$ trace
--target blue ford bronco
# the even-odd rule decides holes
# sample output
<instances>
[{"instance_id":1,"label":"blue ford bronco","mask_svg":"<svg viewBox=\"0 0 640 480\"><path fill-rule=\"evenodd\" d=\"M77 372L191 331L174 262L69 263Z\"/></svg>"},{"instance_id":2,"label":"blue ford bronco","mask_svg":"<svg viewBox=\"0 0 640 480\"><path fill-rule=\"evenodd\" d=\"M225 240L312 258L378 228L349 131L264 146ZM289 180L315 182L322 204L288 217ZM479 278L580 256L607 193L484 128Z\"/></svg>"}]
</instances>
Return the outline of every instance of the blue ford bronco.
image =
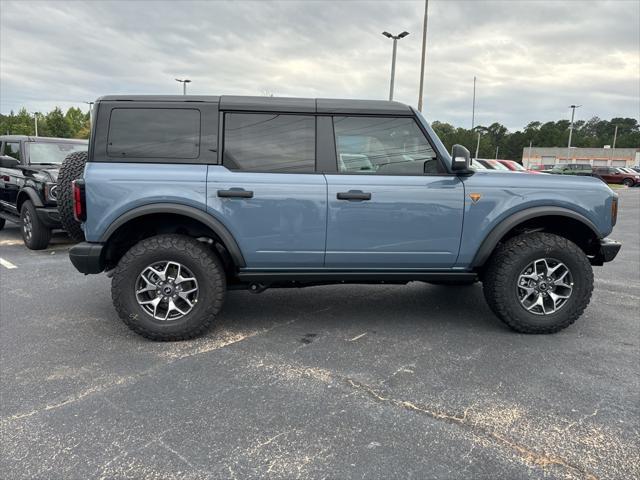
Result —
<instances>
[{"instance_id":1,"label":"blue ford bronco","mask_svg":"<svg viewBox=\"0 0 640 480\"><path fill-rule=\"evenodd\" d=\"M404 284L413 281L459 285L481 281L488 305L501 320L519 333L552 333L571 325L587 307L593 290L592 266L613 260L621 245L607 238L616 222L618 197L596 178L474 171L468 150L455 144L450 155L419 111L398 102L379 101L220 96L105 96L95 102L94 123L83 175L73 182L74 212L83 225L86 241L71 248L70 259L82 274L105 272L112 277L112 298L119 316L134 331L153 340L181 340L201 335L214 323L228 289L247 289L255 294L274 287L298 287L341 283Z\"/></svg>"}]
</instances>

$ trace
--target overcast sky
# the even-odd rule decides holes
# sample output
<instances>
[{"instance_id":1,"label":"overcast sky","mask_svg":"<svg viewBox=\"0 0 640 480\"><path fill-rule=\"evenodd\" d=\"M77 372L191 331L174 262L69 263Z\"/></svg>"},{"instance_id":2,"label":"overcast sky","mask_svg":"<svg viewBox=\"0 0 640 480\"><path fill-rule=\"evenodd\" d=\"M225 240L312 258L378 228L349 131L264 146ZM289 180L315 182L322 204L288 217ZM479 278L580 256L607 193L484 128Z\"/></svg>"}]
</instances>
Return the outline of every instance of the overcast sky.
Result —
<instances>
[{"instance_id":1,"label":"overcast sky","mask_svg":"<svg viewBox=\"0 0 640 480\"><path fill-rule=\"evenodd\" d=\"M287 1L283 2L153 1L0 1L0 111L4 113L25 106L31 111L48 111L56 105L67 108L106 94L173 94L182 92L174 77L190 77L189 93L259 95L266 91L278 96L292 96L385 99L388 95L392 41L380 35L386 29L395 34L407 29L411 35L399 41L395 99L417 106L424 1ZM637 118L640 114L640 4L639 0L585 1L484 1L430 0L424 112L429 120L439 120L470 128L473 76L477 76L476 124L504 123L513 131L533 120L547 121L568 118L570 103L583 104L576 118L628 116Z\"/></svg>"}]
</instances>

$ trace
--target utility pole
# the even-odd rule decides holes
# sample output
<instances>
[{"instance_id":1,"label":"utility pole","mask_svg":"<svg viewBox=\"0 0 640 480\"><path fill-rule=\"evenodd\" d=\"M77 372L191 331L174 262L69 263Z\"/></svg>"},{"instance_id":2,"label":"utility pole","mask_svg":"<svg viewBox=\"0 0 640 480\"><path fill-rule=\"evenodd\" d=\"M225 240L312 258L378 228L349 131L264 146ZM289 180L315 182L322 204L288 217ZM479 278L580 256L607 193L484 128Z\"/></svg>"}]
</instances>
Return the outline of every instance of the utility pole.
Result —
<instances>
[{"instance_id":1,"label":"utility pole","mask_svg":"<svg viewBox=\"0 0 640 480\"><path fill-rule=\"evenodd\" d=\"M397 35L393 35L386 31L381 33L388 38L393 39L392 61L391 68L390 92L389 97L390 102L393 100L394 86L395 68L396 60L397 44L397 40L401 39L409 35L409 32L404 31Z\"/></svg>"},{"instance_id":2,"label":"utility pole","mask_svg":"<svg viewBox=\"0 0 640 480\"><path fill-rule=\"evenodd\" d=\"M496 146L496 149L495 160L499 159L498 158L499 146Z\"/></svg>"},{"instance_id":3,"label":"utility pole","mask_svg":"<svg viewBox=\"0 0 640 480\"><path fill-rule=\"evenodd\" d=\"M570 163L570 152L572 139L572 135L574 123L574 117L576 108L578 108L582 106L583 105L569 105L572 110L571 120L569 134L567 153L567 163Z\"/></svg>"},{"instance_id":4,"label":"utility pole","mask_svg":"<svg viewBox=\"0 0 640 480\"><path fill-rule=\"evenodd\" d=\"M532 140L531 140L529 145L528 156L528 165L526 166L530 166L531 164L531 158L532 144Z\"/></svg>"},{"instance_id":5,"label":"utility pole","mask_svg":"<svg viewBox=\"0 0 640 480\"><path fill-rule=\"evenodd\" d=\"M428 0L425 0L425 9L423 26L422 45L421 69L420 72L419 96L418 101L418 109L421 113L423 109L423 96L424 74L426 58L426 47L427 31L428 9Z\"/></svg>"},{"instance_id":6,"label":"utility pole","mask_svg":"<svg viewBox=\"0 0 640 480\"><path fill-rule=\"evenodd\" d=\"M475 156L474 158L478 159L479 151L480 139L481 135L479 131L478 133L477 144L475 152Z\"/></svg>"},{"instance_id":7,"label":"utility pole","mask_svg":"<svg viewBox=\"0 0 640 480\"><path fill-rule=\"evenodd\" d=\"M39 112L34 112L35 131L35 135L37 138L38 134L38 118Z\"/></svg>"},{"instance_id":8,"label":"utility pole","mask_svg":"<svg viewBox=\"0 0 640 480\"><path fill-rule=\"evenodd\" d=\"M612 147L611 159L613 160L613 158L615 154L615 149L617 137L618 127L618 125L615 125L614 136Z\"/></svg>"},{"instance_id":9,"label":"utility pole","mask_svg":"<svg viewBox=\"0 0 640 480\"><path fill-rule=\"evenodd\" d=\"M471 129L472 131L475 125L475 112L476 92L476 76L474 76L473 81L473 97L472 112L472 116Z\"/></svg>"},{"instance_id":10,"label":"utility pole","mask_svg":"<svg viewBox=\"0 0 640 480\"><path fill-rule=\"evenodd\" d=\"M191 83L191 80L189 79L178 79L176 78L175 80L183 85L183 95L186 95L186 89L187 83Z\"/></svg>"}]
</instances>

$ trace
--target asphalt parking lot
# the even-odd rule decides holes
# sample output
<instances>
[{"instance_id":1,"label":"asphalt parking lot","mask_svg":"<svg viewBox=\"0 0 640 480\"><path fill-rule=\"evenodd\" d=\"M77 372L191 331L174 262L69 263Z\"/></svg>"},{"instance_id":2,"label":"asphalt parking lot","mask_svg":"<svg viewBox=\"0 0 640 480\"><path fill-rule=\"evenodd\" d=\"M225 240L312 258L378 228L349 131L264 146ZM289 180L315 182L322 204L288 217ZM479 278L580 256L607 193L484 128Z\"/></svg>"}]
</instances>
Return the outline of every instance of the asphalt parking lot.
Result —
<instances>
[{"instance_id":1,"label":"asphalt parking lot","mask_svg":"<svg viewBox=\"0 0 640 480\"><path fill-rule=\"evenodd\" d=\"M269 290L259 295L239 291L229 292L218 326L204 338L182 343L152 343L130 332L117 318L110 299L110 281L105 275L84 277L73 269L66 255L70 243L60 234L48 250L35 252L24 249L17 227L8 225L0 234L1 453L1 478L81 479L336 478L640 478L640 315L640 188L621 191L620 219L612 237L623 241L623 250L614 262L596 270L596 287L590 306L577 324L553 336L517 335L501 325L485 304L480 287L441 287L415 283L405 286L336 286L289 290Z\"/></svg>"}]
</instances>

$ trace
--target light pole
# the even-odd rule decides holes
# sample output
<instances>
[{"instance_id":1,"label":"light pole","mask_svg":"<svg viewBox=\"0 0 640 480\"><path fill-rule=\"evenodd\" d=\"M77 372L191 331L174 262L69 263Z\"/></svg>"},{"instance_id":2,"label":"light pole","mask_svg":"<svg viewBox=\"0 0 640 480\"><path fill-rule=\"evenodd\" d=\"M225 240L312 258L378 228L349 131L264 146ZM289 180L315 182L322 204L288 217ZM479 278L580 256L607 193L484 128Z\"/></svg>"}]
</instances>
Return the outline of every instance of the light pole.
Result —
<instances>
[{"instance_id":1,"label":"light pole","mask_svg":"<svg viewBox=\"0 0 640 480\"><path fill-rule=\"evenodd\" d=\"M471 130L473 130L475 122L475 113L476 93L476 76L474 76L473 81L473 94L472 111L472 115Z\"/></svg>"},{"instance_id":2,"label":"light pole","mask_svg":"<svg viewBox=\"0 0 640 480\"><path fill-rule=\"evenodd\" d=\"M567 153L567 163L571 162L570 161L570 151L572 139L572 134L574 123L574 117L576 108L578 108L582 106L583 105L569 105L572 110L571 120L569 134Z\"/></svg>"},{"instance_id":3,"label":"light pole","mask_svg":"<svg viewBox=\"0 0 640 480\"><path fill-rule=\"evenodd\" d=\"M38 118L39 112L34 112L34 116L35 130L35 135L37 138L38 134Z\"/></svg>"},{"instance_id":4,"label":"light pole","mask_svg":"<svg viewBox=\"0 0 640 480\"><path fill-rule=\"evenodd\" d=\"M481 133L479 132L478 131L477 146L476 144L475 157L473 157L477 159L479 154L479 149Z\"/></svg>"},{"instance_id":5,"label":"light pole","mask_svg":"<svg viewBox=\"0 0 640 480\"><path fill-rule=\"evenodd\" d=\"M389 101L393 100L394 85L395 69L396 58L397 46L397 40L401 39L409 35L409 32L404 31L397 35L393 35L387 31L381 33L388 38L393 39L393 49L392 56L391 73L390 88Z\"/></svg>"},{"instance_id":6,"label":"light pole","mask_svg":"<svg viewBox=\"0 0 640 480\"><path fill-rule=\"evenodd\" d=\"M183 95L186 95L186 89L187 83L191 83L191 80L189 79L178 79L176 78L175 80L183 85Z\"/></svg>"},{"instance_id":7,"label":"light pole","mask_svg":"<svg viewBox=\"0 0 640 480\"><path fill-rule=\"evenodd\" d=\"M89 105L90 123L90 129L92 128L93 118L93 104L96 102L88 101L83 102L88 105Z\"/></svg>"},{"instance_id":8,"label":"light pole","mask_svg":"<svg viewBox=\"0 0 640 480\"><path fill-rule=\"evenodd\" d=\"M426 47L427 31L428 9L428 0L425 0L425 9L423 26L422 47L421 65L420 78L419 90L418 109L421 113L423 108L423 96L424 74L426 58Z\"/></svg>"}]
</instances>

